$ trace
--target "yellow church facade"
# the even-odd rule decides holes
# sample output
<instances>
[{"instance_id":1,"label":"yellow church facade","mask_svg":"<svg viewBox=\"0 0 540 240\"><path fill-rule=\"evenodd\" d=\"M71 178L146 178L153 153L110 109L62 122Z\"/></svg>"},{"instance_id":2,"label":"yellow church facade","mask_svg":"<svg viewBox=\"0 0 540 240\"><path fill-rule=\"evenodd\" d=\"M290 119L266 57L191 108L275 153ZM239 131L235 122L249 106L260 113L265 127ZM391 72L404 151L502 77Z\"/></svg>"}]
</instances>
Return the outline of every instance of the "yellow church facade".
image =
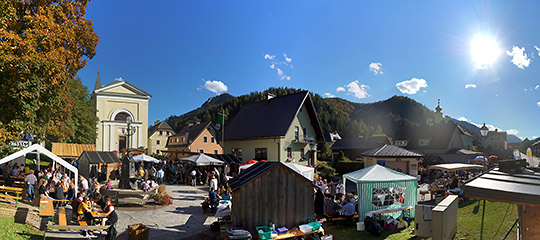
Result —
<instances>
[{"instance_id":1,"label":"yellow church facade","mask_svg":"<svg viewBox=\"0 0 540 240\"><path fill-rule=\"evenodd\" d=\"M137 148L146 149L148 136L148 108L149 100L152 96L127 81L117 80L110 84L101 87L99 72L93 94L93 96L96 106L96 114L99 120L97 126L96 151L121 151L129 146L131 148ZM131 120L131 128L135 129L134 133L128 139L127 128L127 122L129 117Z\"/></svg>"}]
</instances>

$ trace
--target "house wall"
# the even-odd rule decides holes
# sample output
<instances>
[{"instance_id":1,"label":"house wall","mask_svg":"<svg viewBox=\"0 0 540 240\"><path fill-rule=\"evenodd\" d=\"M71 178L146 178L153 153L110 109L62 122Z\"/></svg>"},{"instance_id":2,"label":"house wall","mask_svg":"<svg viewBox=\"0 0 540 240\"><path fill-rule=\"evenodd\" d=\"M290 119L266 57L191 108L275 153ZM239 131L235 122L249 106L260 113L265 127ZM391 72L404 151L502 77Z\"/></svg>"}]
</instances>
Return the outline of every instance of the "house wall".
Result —
<instances>
[{"instance_id":1,"label":"house wall","mask_svg":"<svg viewBox=\"0 0 540 240\"><path fill-rule=\"evenodd\" d=\"M246 184L233 192L232 199L233 206L242 206L240 207L233 207L231 216L234 224L241 224L252 232L256 232L255 227L269 224L271 222L276 223L276 226L284 226L291 230L299 225L307 223L307 219L314 219L314 196L312 184L308 181L299 177L284 166L278 166L266 173L261 175L251 182Z\"/></svg>"},{"instance_id":2,"label":"house wall","mask_svg":"<svg viewBox=\"0 0 540 240\"><path fill-rule=\"evenodd\" d=\"M412 176L417 176L418 174L418 159L416 158L382 158L370 157L366 157L364 161L365 164L365 168L372 166L378 163L376 162L379 161L385 161L386 163L386 167L392 169L398 169L398 168L402 170L402 172Z\"/></svg>"},{"instance_id":3,"label":"house wall","mask_svg":"<svg viewBox=\"0 0 540 240\"><path fill-rule=\"evenodd\" d=\"M293 120L284 138L281 139L280 144L280 159L283 163L288 160L291 161L294 159L296 164L305 165L315 165L317 157L316 150L317 150L316 137L315 131L311 123L311 120L305 106L302 106L301 110ZM299 141L295 141L295 127L299 127ZM287 148L291 148L292 152L292 158L287 160ZM313 162L308 162L309 155L309 151L314 151ZM314 144L310 144L305 138L305 137L312 140ZM304 149L304 154L305 155L301 156L301 149ZM306 130L305 136L303 131L304 127Z\"/></svg>"},{"instance_id":4,"label":"house wall","mask_svg":"<svg viewBox=\"0 0 540 240\"><path fill-rule=\"evenodd\" d=\"M232 154L232 148L242 148L242 162L246 162L255 158L255 148L267 148L267 160L272 161L278 161L278 148L277 144L274 139L259 139L255 140L237 140L225 141L225 154Z\"/></svg>"},{"instance_id":5,"label":"house wall","mask_svg":"<svg viewBox=\"0 0 540 240\"><path fill-rule=\"evenodd\" d=\"M129 93L134 97L126 96L119 97L115 96L105 96L97 94L95 97L96 105L96 115L99 120L97 126L96 151L110 151L119 150L119 136L126 136L122 132L122 128L126 128L127 126L126 122L113 121L115 115L120 112L125 112L134 117L132 126L136 128L135 134L130 137L130 145L132 148L147 147L148 131L148 99L142 99L138 97L134 93L123 87L119 86L105 92L124 93Z\"/></svg>"},{"instance_id":6,"label":"house wall","mask_svg":"<svg viewBox=\"0 0 540 240\"><path fill-rule=\"evenodd\" d=\"M158 129L158 130L154 132L150 137L149 135L147 146L148 146L147 153L148 155L155 154L164 150L167 150L166 146L167 144L168 137L174 134L173 130L167 129ZM160 131L162 131L162 135L159 135ZM157 144L158 139L160 142L160 144Z\"/></svg>"},{"instance_id":7,"label":"house wall","mask_svg":"<svg viewBox=\"0 0 540 240\"><path fill-rule=\"evenodd\" d=\"M189 149L190 151L195 152L199 152L200 148L204 150L204 153L213 154L214 154L214 150L218 150L218 154L222 154L223 152L222 146L218 144L216 139L215 138L213 144L211 141L211 137L215 137L212 133L205 128L197 138L190 144ZM204 140L204 136L208 137L207 138L207 142L205 144Z\"/></svg>"}]
</instances>

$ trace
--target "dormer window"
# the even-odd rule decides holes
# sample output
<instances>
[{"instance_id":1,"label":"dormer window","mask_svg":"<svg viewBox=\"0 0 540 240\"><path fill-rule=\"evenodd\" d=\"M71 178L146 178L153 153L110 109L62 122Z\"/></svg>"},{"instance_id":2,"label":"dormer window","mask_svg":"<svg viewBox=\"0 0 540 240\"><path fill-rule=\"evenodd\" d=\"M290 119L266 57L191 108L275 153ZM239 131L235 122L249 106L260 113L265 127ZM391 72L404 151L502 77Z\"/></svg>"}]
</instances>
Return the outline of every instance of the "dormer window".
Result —
<instances>
[{"instance_id":1,"label":"dormer window","mask_svg":"<svg viewBox=\"0 0 540 240\"><path fill-rule=\"evenodd\" d=\"M406 140L396 140L394 144L395 145L401 147L407 146L408 141Z\"/></svg>"},{"instance_id":2,"label":"dormer window","mask_svg":"<svg viewBox=\"0 0 540 240\"><path fill-rule=\"evenodd\" d=\"M419 139L419 145L422 146L428 146L429 144L429 139Z\"/></svg>"}]
</instances>

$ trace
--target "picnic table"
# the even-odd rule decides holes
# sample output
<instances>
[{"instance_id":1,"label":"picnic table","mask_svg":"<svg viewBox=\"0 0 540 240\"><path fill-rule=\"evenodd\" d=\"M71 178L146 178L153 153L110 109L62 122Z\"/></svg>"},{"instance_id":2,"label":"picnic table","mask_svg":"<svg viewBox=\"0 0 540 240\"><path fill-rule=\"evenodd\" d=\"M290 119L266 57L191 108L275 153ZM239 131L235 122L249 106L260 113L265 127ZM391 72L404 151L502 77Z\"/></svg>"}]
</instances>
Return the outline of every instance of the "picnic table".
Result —
<instances>
[{"instance_id":1,"label":"picnic table","mask_svg":"<svg viewBox=\"0 0 540 240\"><path fill-rule=\"evenodd\" d=\"M365 216L367 216L375 218L380 217L382 214L396 212L403 211L406 216L406 217L410 217L410 210L415 208L411 206L406 206L404 207L397 208L391 209L384 209L372 211L366 213Z\"/></svg>"},{"instance_id":2,"label":"picnic table","mask_svg":"<svg viewBox=\"0 0 540 240\"><path fill-rule=\"evenodd\" d=\"M40 217L40 227L42 218L50 218L52 222L53 220L54 222L54 215L55 217L54 210L52 199L42 199L44 198L40 199L39 215Z\"/></svg>"},{"instance_id":3,"label":"picnic table","mask_svg":"<svg viewBox=\"0 0 540 240\"><path fill-rule=\"evenodd\" d=\"M13 187L0 186L0 192L5 192L3 193L10 192L8 193L13 193L17 196L13 196L5 194L0 194L0 197L6 198L15 199L16 203L16 207L18 203L19 202L17 201L22 199L21 195L22 195L23 188Z\"/></svg>"}]
</instances>

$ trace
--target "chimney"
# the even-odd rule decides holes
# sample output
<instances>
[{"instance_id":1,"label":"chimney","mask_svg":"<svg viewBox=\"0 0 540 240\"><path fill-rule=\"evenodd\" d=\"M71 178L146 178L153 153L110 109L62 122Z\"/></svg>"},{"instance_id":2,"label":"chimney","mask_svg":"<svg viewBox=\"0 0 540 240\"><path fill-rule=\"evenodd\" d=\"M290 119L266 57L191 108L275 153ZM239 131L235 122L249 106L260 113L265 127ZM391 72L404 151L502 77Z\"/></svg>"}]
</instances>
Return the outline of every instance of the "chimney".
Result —
<instances>
[{"instance_id":1,"label":"chimney","mask_svg":"<svg viewBox=\"0 0 540 240\"><path fill-rule=\"evenodd\" d=\"M271 93L268 93L267 96L267 100L271 100L269 99L275 98L275 95Z\"/></svg>"}]
</instances>

